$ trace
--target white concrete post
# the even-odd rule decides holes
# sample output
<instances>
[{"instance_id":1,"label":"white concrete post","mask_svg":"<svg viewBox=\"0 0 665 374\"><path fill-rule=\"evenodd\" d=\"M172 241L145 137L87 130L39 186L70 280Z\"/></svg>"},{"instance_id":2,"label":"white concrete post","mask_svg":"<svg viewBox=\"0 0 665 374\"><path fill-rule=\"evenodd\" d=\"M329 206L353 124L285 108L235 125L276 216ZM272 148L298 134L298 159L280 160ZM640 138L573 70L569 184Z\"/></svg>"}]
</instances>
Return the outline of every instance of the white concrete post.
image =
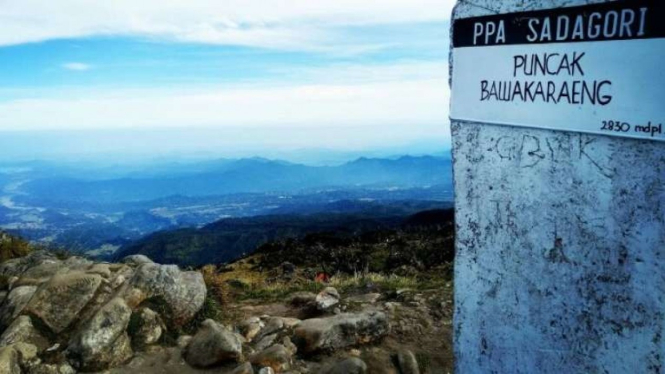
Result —
<instances>
[{"instance_id":1,"label":"white concrete post","mask_svg":"<svg viewBox=\"0 0 665 374\"><path fill-rule=\"evenodd\" d=\"M452 120L457 238L456 242L454 339L457 373L665 373L665 142L660 141L496 125ZM573 0L526 1L518 0L459 0L452 19L606 2ZM665 106L665 97L653 97L659 106Z\"/></svg>"}]
</instances>

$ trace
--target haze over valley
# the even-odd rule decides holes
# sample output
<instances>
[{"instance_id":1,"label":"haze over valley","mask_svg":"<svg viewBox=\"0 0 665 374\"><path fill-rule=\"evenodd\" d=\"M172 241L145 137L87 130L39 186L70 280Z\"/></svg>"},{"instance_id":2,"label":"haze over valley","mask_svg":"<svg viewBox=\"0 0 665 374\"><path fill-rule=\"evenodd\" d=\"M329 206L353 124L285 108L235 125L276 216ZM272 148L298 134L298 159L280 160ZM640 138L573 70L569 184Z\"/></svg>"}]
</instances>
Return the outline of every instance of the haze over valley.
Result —
<instances>
[{"instance_id":1,"label":"haze over valley","mask_svg":"<svg viewBox=\"0 0 665 374\"><path fill-rule=\"evenodd\" d=\"M337 165L315 166L262 158L229 159L183 162L162 162L130 166L121 164L102 166L33 161L1 164L0 172L0 229L18 234L34 242L94 256L110 256L118 249L154 232L182 228L195 229L220 220L231 218L274 215L358 214L375 217L384 217L411 214L421 210L449 207L452 201L451 160L444 156L402 156L390 158L360 158Z\"/></svg>"}]
</instances>

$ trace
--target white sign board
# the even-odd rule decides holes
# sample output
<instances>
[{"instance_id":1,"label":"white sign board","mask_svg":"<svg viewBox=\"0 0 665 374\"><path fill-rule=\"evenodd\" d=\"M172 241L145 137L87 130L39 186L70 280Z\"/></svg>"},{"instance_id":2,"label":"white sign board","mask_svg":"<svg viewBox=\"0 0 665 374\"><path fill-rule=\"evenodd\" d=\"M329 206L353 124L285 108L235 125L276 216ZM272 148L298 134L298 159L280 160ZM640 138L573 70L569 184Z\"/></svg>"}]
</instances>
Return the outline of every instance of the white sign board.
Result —
<instances>
[{"instance_id":1,"label":"white sign board","mask_svg":"<svg viewBox=\"0 0 665 374\"><path fill-rule=\"evenodd\" d=\"M665 140L665 1L649 1L615 2L542 11L516 13L456 20L454 25L451 118L458 120Z\"/></svg>"}]
</instances>

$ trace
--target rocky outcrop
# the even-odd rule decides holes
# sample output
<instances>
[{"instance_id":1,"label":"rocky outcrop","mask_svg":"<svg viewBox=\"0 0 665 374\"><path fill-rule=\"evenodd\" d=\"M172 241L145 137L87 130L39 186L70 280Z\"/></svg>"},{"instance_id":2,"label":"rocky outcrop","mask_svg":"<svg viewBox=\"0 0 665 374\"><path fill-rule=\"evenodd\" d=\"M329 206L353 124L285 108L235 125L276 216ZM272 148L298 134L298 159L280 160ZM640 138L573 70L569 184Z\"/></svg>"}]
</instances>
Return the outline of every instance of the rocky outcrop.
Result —
<instances>
[{"instance_id":1,"label":"rocky outcrop","mask_svg":"<svg viewBox=\"0 0 665 374\"><path fill-rule=\"evenodd\" d=\"M179 326L188 322L201 308L206 298L206 287L200 272L182 271L176 266L159 265L142 256L126 259L123 264L96 263L80 257L72 257L62 260L47 252L38 251L0 264L0 276L5 281L0 284L0 348L0 373L11 373L17 365L26 373L50 373L67 374L75 370L86 371L103 370L121 365L133 356L133 346L143 349L158 342L168 326ZM159 313L145 305L160 305ZM137 323L129 329L129 322L133 320Z\"/></svg>"},{"instance_id":2,"label":"rocky outcrop","mask_svg":"<svg viewBox=\"0 0 665 374\"><path fill-rule=\"evenodd\" d=\"M353 314L347 313L325 318L316 318L303 321L296 327L294 333L296 339L296 343L305 352L312 352L324 350L333 350L355 345L372 342L378 340L388 333L389 327L388 321L386 315L381 312L364 312L366 313Z\"/></svg>"},{"instance_id":3,"label":"rocky outcrop","mask_svg":"<svg viewBox=\"0 0 665 374\"><path fill-rule=\"evenodd\" d=\"M202 323L201 328L191 340L184 351L184 357L187 363L196 367L209 367L223 363L239 361L242 356L242 342L238 335L228 330L218 323L212 320L207 320Z\"/></svg>"},{"instance_id":4,"label":"rocky outcrop","mask_svg":"<svg viewBox=\"0 0 665 374\"><path fill-rule=\"evenodd\" d=\"M0 264L0 270L11 274L0 286L0 316L7 316L7 328L0 331L0 373L41 374L72 374L76 372L106 372L119 374L160 371L154 367L183 367L183 372L266 373L316 373L329 374L377 372L377 367L387 367L385 373L418 373L418 365L412 352L387 350L380 343L393 324L392 337L404 321L394 319L405 306L389 294L371 294L344 298L331 286L318 294L298 293L280 303L258 304L254 301L222 304L223 310L212 309L211 304L189 324L205 303L206 287L200 272L181 270L175 266L158 264L139 258L119 264L95 263L79 258L64 260L38 253L35 258L12 260L12 265ZM225 316L225 324L209 319L199 323L201 315ZM226 318L243 318L242 322L230 324ZM378 303L383 296L391 302ZM351 309L356 313L341 313Z\"/></svg>"}]
</instances>

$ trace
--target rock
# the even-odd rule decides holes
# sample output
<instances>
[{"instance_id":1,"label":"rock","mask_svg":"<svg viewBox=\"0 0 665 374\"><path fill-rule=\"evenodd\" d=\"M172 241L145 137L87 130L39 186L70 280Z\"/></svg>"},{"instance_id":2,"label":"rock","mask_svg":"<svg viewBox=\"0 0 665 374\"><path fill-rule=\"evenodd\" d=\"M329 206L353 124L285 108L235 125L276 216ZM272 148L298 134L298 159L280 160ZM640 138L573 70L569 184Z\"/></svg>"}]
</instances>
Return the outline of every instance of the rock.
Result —
<instances>
[{"instance_id":1,"label":"rock","mask_svg":"<svg viewBox=\"0 0 665 374\"><path fill-rule=\"evenodd\" d=\"M35 345L40 351L49 347L49 341L39 333L32 323L30 317L26 316L19 316L0 336L0 347L6 346L17 343L27 343Z\"/></svg>"},{"instance_id":2,"label":"rock","mask_svg":"<svg viewBox=\"0 0 665 374\"><path fill-rule=\"evenodd\" d=\"M364 361L356 357L352 357L354 358L349 358L338 363L329 368L323 370L321 374L365 374L367 371L367 366Z\"/></svg>"},{"instance_id":3,"label":"rock","mask_svg":"<svg viewBox=\"0 0 665 374\"><path fill-rule=\"evenodd\" d=\"M235 334L225 329L223 326L212 320L208 319L202 323L201 327L185 349L184 353L184 357L187 363L193 366L204 368L231 361L238 361L242 355L242 343L239 337Z\"/></svg>"},{"instance_id":4,"label":"rock","mask_svg":"<svg viewBox=\"0 0 665 374\"><path fill-rule=\"evenodd\" d=\"M272 345L277 339L277 334L271 334L261 338L256 344L254 348L258 351L260 351L264 350Z\"/></svg>"},{"instance_id":5,"label":"rock","mask_svg":"<svg viewBox=\"0 0 665 374\"><path fill-rule=\"evenodd\" d=\"M83 271L89 269L94 263L90 260L77 256L73 256L68 258L62 262L64 266L70 271Z\"/></svg>"},{"instance_id":6,"label":"rock","mask_svg":"<svg viewBox=\"0 0 665 374\"><path fill-rule=\"evenodd\" d=\"M317 309L321 311L325 311L330 309L336 305L340 302L340 296L338 292L335 288L331 287L327 287L317 295L315 300Z\"/></svg>"},{"instance_id":7,"label":"rock","mask_svg":"<svg viewBox=\"0 0 665 374\"><path fill-rule=\"evenodd\" d=\"M130 340L125 331L129 323L132 311L122 298L114 298L95 313L92 318L72 340L67 349L67 355L79 370L90 371L104 370L127 361L132 355Z\"/></svg>"},{"instance_id":8,"label":"rock","mask_svg":"<svg viewBox=\"0 0 665 374\"><path fill-rule=\"evenodd\" d=\"M123 258L120 262L125 264L137 266L148 263L149 264L154 264L154 263L151 259L144 255L138 254L134 254L136 255L130 255Z\"/></svg>"},{"instance_id":9,"label":"rock","mask_svg":"<svg viewBox=\"0 0 665 374\"><path fill-rule=\"evenodd\" d=\"M176 326L181 326L190 320L202 307L206 297L206 287L201 273L196 271L183 272L175 265L161 265L153 263L144 263L138 267L123 292L123 296L130 307L134 308L147 299L156 298L161 300L170 311L170 316L161 315L165 318L169 318L166 322Z\"/></svg>"},{"instance_id":10,"label":"rock","mask_svg":"<svg viewBox=\"0 0 665 374\"><path fill-rule=\"evenodd\" d=\"M54 364L40 364L35 367L31 368L28 374L76 374L76 372L70 365L65 363L60 365Z\"/></svg>"},{"instance_id":11,"label":"rock","mask_svg":"<svg viewBox=\"0 0 665 374\"><path fill-rule=\"evenodd\" d=\"M95 295L96 292L102 282L101 276L94 274L87 274L77 271L64 274L58 274L53 277L36 292L24 310L38 317L55 333L59 333L65 330L79 315L81 311Z\"/></svg>"},{"instance_id":12,"label":"rock","mask_svg":"<svg viewBox=\"0 0 665 374\"><path fill-rule=\"evenodd\" d=\"M411 351L407 350L402 350L397 355L397 361L401 374L420 374L420 372L417 360L415 356Z\"/></svg>"},{"instance_id":13,"label":"rock","mask_svg":"<svg viewBox=\"0 0 665 374\"><path fill-rule=\"evenodd\" d=\"M106 279L110 278L112 273L110 269L110 265L108 264L93 264L87 271L87 273L92 274L97 274L101 276Z\"/></svg>"},{"instance_id":14,"label":"rock","mask_svg":"<svg viewBox=\"0 0 665 374\"><path fill-rule=\"evenodd\" d=\"M395 302L386 302L384 305L385 309L390 313L394 313L399 309L402 307L401 303Z\"/></svg>"},{"instance_id":15,"label":"rock","mask_svg":"<svg viewBox=\"0 0 665 374\"><path fill-rule=\"evenodd\" d=\"M12 289L11 291L7 296L5 301L0 309L0 323L4 326L11 324L14 319L21 313L32 298L37 290L37 286L22 286Z\"/></svg>"},{"instance_id":16,"label":"rock","mask_svg":"<svg viewBox=\"0 0 665 374\"><path fill-rule=\"evenodd\" d=\"M6 261L0 264L0 275L7 277L17 277L24 273L27 269L39 266L41 264L47 262L58 261L52 252L45 251L35 251L26 256Z\"/></svg>"},{"instance_id":17,"label":"rock","mask_svg":"<svg viewBox=\"0 0 665 374\"><path fill-rule=\"evenodd\" d=\"M265 322L265 326L256 337L257 341L268 335L274 334L280 331L284 328L284 323L281 317L268 317Z\"/></svg>"},{"instance_id":18,"label":"rock","mask_svg":"<svg viewBox=\"0 0 665 374\"><path fill-rule=\"evenodd\" d=\"M298 307L303 306L307 306L315 303L317 296L316 294L309 292L295 292L290 297L290 305Z\"/></svg>"},{"instance_id":19,"label":"rock","mask_svg":"<svg viewBox=\"0 0 665 374\"><path fill-rule=\"evenodd\" d=\"M250 357L250 362L254 365L258 366L269 367L279 373L290 369L292 360L291 354L282 344L275 344L269 348Z\"/></svg>"},{"instance_id":20,"label":"rock","mask_svg":"<svg viewBox=\"0 0 665 374\"><path fill-rule=\"evenodd\" d=\"M265 325L261 319L257 317L252 317L245 320L239 325L239 328L244 337L249 341L252 341L258 334Z\"/></svg>"},{"instance_id":21,"label":"rock","mask_svg":"<svg viewBox=\"0 0 665 374\"><path fill-rule=\"evenodd\" d=\"M11 346L7 347L0 348L0 373L5 374L21 374L21 370L19 362L20 354Z\"/></svg>"},{"instance_id":22,"label":"rock","mask_svg":"<svg viewBox=\"0 0 665 374\"><path fill-rule=\"evenodd\" d=\"M301 323L301 320L296 318L282 317L280 317L283 323L284 327L284 328L291 329Z\"/></svg>"},{"instance_id":23,"label":"rock","mask_svg":"<svg viewBox=\"0 0 665 374\"><path fill-rule=\"evenodd\" d=\"M381 299L382 295L379 293L368 293L368 294L353 296L346 299L347 301L355 303L366 303L373 304L377 302Z\"/></svg>"},{"instance_id":24,"label":"rock","mask_svg":"<svg viewBox=\"0 0 665 374\"><path fill-rule=\"evenodd\" d=\"M39 264L33 267L27 268L13 286L32 285L39 285L47 281L58 272L66 269L64 265L61 261L54 259L45 259Z\"/></svg>"},{"instance_id":25,"label":"rock","mask_svg":"<svg viewBox=\"0 0 665 374\"><path fill-rule=\"evenodd\" d=\"M293 357L297 352L297 347L296 345L292 343L291 339L288 337L284 337L282 340L282 344L290 353Z\"/></svg>"},{"instance_id":26,"label":"rock","mask_svg":"<svg viewBox=\"0 0 665 374\"><path fill-rule=\"evenodd\" d=\"M395 291L394 295L393 295L397 301L404 303L410 303L416 301L419 296L421 297L423 295L420 295L413 290L409 289L400 289Z\"/></svg>"},{"instance_id":27,"label":"rock","mask_svg":"<svg viewBox=\"0 0 665 374\"><path fill-rule=\"evenodd\" d=\"M275 374L275 372L272 368L268 367L265 367L260 369L258 374Z\"/></svg>"},{"instance_id":28,"label":"rock","mask_svg":"<svg viewBox=\"0 0 665 374\"><path fill-rule=\"evenodd\" d=\"M192 339L192 336L188 335L181 335L183 336L179 336L176 343L179 348L184 349L185 349Z\"/></svg>"},{"instance_id":29,"label":"rock","mask_svg":"<svg viewBox=\"0 0 665 374\"><path fill-rule=\"evenodd\" d=\"M294 331L294 335L296 339L296 343L306 353L322 350L333 350L376 341L388 333L389 327L388 321L385 314L381 312L366 312L364 313L354 314L348 313L326 318L316 318L303 321Z\"/></svg>"},{"instance_id":30,"label":"rock","mask_svg":"<svg viewBox=\"0 0 665 374\"><path fill-rule=\"evenodd\" d=\"M248 362L242 364L234 369L230 374L254 374L254 370L252 365Z\"/></svg>"},{"instance_id":31,"label":"rock","mask_svg":"<svg viewBox=\"0 0 665 374\"><path fill-rule=\"evenodd\" d=\"M26 343L17 343L11 346L19 353L19 362L21 367L25 369L34 367L40 364L42 362L38 356L38 348L34 345Z\"/></svg>"},{"instance_id":32,"label":"rock","mask_svg":"<svg viewBox=\"0 0 665 374\"><path fill-rule=\"evenodd\" d=\"M131 330L131 336L133 344L140 347L157 343L161 337L165 329L162 321L158 314L149 308L142 308L132 316L132 323L129 330Z\"/></svg>"}]
</instances>

